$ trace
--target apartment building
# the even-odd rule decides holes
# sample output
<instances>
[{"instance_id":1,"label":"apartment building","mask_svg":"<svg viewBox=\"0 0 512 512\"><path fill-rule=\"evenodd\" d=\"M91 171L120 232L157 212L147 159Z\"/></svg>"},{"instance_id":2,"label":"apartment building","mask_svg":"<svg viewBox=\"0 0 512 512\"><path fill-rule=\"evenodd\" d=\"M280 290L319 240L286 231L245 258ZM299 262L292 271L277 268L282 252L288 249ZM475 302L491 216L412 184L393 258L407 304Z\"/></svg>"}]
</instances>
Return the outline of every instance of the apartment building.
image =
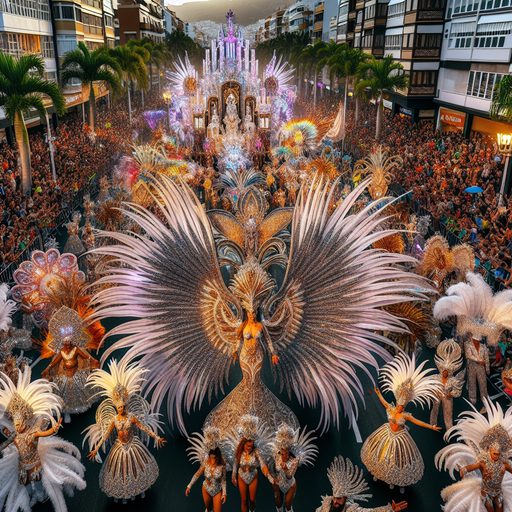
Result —
<instances>
[{"instance_id":1,"label":"apartment building","mask_svg":"<svg viewBox=\"0 0 512 512\"><path fill-rule=\"evenodd\" d=\"M299 32L308 33L312 39L313 38L314 18L314 9L310 4L304 1L300 1L289 7L285 15L288 25L288 32Z\"/></svg>"},{"instance_id":2,"label":"apartment building","mask_svg":"<svg viewBox=\"0 0 512 512\"><path fill-rule=\"evenodd\" d=\"M158 43L163 41L165 29L164 24L164 12L160 0L120 0L117 11L117 17L119 21L119 26L120 44L122 45L132 39L141 39L146 38Z\"/></svg>"},{"instance_id":3,"label":"apartment building","mask_svg":"<svg viewBox=\"0 0 512 512\"><path fill-rule=\"evenodd\" d=\"M467 135L473 130L494 135L501 132L510 132L504 124L489 120L489 111L495 88L503 76L511 72L512 42L512 6L510 0L451 0L446 9L446 22L443 34L440 69L435 101L439 107L436 119L436 126L444 131L461 130Z\"/></svg>"},{"instance_id":4,"label":"apartment building","mask_svg":"<svg viewBox=\"0 0 512 512\"><path fill-rule=\"evenodd\" d=\"M324 6L324 2L320 2L315 5L314 16L313 36L314 40L323 40L323 34Z\"/></svg>"}]
</instances>

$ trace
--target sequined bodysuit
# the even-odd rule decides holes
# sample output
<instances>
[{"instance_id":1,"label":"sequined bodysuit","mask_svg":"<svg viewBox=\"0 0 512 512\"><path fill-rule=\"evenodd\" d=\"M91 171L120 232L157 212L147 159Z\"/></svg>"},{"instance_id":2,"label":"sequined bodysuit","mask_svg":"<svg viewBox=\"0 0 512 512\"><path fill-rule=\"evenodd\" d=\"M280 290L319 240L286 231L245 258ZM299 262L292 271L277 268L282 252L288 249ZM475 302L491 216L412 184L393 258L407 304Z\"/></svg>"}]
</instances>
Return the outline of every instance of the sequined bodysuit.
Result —
<instances>
[{"instance_id":1,"label":"sequined bodysuit","mask_svg":"<svg viewBox=\"0 0 512 512\"><path fill-rule=\"evenodd\" d=\"M286 470L281 467L282 462L282 457L279 453L275 457L276 478L278 479L277 485L282 493L286 494L289 490L296 482L294 476L296 471L298 467L298 459L294 457L290 457L287 462L284 463Z\"/></svg>"},{"instance_id":2,"label":"sequined bodysuit","mask_svg":"<svg viewBox=\"0 0 512 512\"><path fill-rule=\"evenodd\" d=\"M216 496L220 491L224 497L226 494L226 467L223 465L211 465L207 460L202 467L204 467L204 473L205 479L203 483L203 486L211 497ZM198 478L201 468L193 477L187 488L191 488Z\"/></svg>"},{"instance_id":3,"label":"sequined bodysuit","mask_svg":"<svg viewBox=\"0 0 512 512\"><path fill-rule=\"evenodd\" d=\"M250 485L257 475L257 468L259 467L263 468L265 464L256 448L251 453L242 452L238 463L235 459L235 464L233 470L233 474L234 478L238 474L247 485Z\"/></svg>"}]
</instances>

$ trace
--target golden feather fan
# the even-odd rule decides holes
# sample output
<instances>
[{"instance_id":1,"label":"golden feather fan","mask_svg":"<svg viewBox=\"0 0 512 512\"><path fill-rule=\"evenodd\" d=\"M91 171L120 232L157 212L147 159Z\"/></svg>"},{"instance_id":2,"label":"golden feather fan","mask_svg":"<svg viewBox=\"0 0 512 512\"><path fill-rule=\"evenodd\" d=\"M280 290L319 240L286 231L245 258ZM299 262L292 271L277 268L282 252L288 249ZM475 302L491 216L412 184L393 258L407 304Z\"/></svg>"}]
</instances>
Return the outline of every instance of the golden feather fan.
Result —
<instances>
[{"instance_id":1,"label":"golden feather fan","mask_svg":"<svg viewBox=\"0 0 512 512\"><path fill-rule=\"evenodd\" d=\"M388 252L392 253L396 253L403 254L406 245L401 233L395 233L380 239L373 243L373 247L377 249L382 249Z\"/></svg>"}]
</instances>

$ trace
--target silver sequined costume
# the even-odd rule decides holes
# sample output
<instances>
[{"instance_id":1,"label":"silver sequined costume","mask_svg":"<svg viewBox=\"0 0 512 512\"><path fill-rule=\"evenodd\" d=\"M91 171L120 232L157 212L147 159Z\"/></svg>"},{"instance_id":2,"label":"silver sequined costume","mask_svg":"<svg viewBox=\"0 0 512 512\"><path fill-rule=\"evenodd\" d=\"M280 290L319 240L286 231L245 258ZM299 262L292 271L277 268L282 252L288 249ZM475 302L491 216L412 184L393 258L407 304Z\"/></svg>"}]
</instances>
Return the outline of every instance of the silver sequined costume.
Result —
<instances>
[{"instance_id":1,"label":"silver sequined costume","mask_svg":"<svg viewBox=\"0 0 512 512\"><path fill-rule=\"evenodd\" d=\"M275 459L276 477L278 480L277 485L282 493L286 494L289 490L295 483L295 473L298 467L299 459L290 455L290 457L287 462L284 463L286 470L281 467L282 462L282 458L280 454L276 454Z\"/></svg>"},{"instance_id":2,"label":"silver sequined costume","mask_svg":"<svg viewBox=\"0 0 512 512\"><path fill-rule=\"evenodd\" d=\"M119 499L129 499L133 496L139 495L153 485L159 474L158 466L154 458L147 448L134 433L135 426L132 420L133 416L128 414L120 420L118 415L114 421L118 436L100 472L99 481L101 490L109 496ZM153 432L144 430L148 435L152 436Z\"/></svg>"},{"instance_id":3,"label":"silver sequined costume","mask_svg":"<svg viewBox=\"0 0 512 512\"><path fill-rule=\"evenodd\" d=\"M235 463L233 469L233 477L236 478L237 473L247 485L250 485L257 475L257 468L266 466L260 455L258 450L255 447L251 453L246 453L244 450L241 454L239 463L238 464L235 458ZM271 484L274 480L270 477Z\"/></svg>"},{"instance_id":4,"label":"silver sequined costume","mask_svg":"<svg viewBox=\"0 0 512 512\"><path fill-rule=\"evenodd\" d=\"M464 348L465 356L467 360L469 394L470 401L474 404L476 404L477 398L477 380L482 402L488 396L487 387L487 376L490 370L490 366L489 355L487 346L481 343L480 344L479 350L477 350L472 340L470 340L465 343ZM480 360L484 362L484 365L480 364Z\"/></svg>"},{"instance_id":5,"label":"silver sequined costume","mask_svg":"<svg viewBox=\"0 0 512 512\"><path fill-rule=\"evenodd\" d=\"M393 420L394 410L387 410L388 421L367 438L361 450L361 460L374 477L389 484L405 487L416 483L423 477L424 463L420 452L405 424L410 414L403 412L403 417L399 419L397 423L402 429L394 432L388 422Z\"/></svg>"},{"instance_id":6,"label":"silver sequined costume","mask_svg":"<svg viewBox=\"0 0 512 512\"><path fill-rule=\"evenodd\" d=\"M442 405L444 423L447 430L453 426L453 398L461 397L463 380L462 382L456 377L449 377L443 385L442 375L440 374L433 377L440 382L442 386L442 396L436 401L433 404L430 417L430 424L435 425L437 424L440 406Z\"/></svg>"},{"instance_id":7,"label":"silver sequined costume","mask_svg":"<svg viewBox=\"0 0 512 512\"><path fill-rule=\"evenodd\" d=\"M226 494L226 467L223 465L215 465L217 466L210 465L207 460L202 466L204 469L204 473L205 479L203 483L203 486L211 497L216 496L220 491L224 497ZM193 477L188 486L190 489L200 475L201 468Z\"/></svg>"}]
</instances>

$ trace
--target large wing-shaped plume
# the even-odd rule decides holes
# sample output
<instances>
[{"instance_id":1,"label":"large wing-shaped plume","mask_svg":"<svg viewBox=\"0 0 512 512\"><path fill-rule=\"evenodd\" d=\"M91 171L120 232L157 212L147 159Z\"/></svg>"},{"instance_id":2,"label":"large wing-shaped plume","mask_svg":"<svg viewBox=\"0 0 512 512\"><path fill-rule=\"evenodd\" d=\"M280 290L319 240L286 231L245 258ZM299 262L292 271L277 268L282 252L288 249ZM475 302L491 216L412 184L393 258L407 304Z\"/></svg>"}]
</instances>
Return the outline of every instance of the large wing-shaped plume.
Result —
<instances>
[{"instance_id":1,"label":"large wing-shaped plume","mask_svg":"<svg viewBox=\"0 0 512 512\"><path fill-rule=\"evenodd\" d=\"M316 406L319 401L322 408L321 424L327 429L331 421L338 425L341 410L350 418L350 410L357 414L356 395L363 399L363 389L355 370L360 369L369 374L367 366L379 367L374 355L389 359L389 353L376 342L390 343L388 339L379 335L374 331L402 331L406 326L389 312L379 308L393 304L422 298L422 292L430 288L425 279L412 273L401 270L398 265L414 259L404 255L388 253L370 248L374 242L397 231L379 228L386 219L378 208L379 201L357 213L350 215L352 207L370 181L365 181L353 191L329 217L328 208L336 183L327 194L328 184L321 179L315 177L308 194L300 193L292 222L292 238L289 264L283 287L266 306L265 317L270 319L267 325L277 349L280 360L277 370L281 385L294 392L301 403Z\"/></svg>"},{"instance_id":2,"label":"large wing-shaped plume","mask_svg":"<svg viewBox=\"0 0 512 512\"><path fill-rule=\"evenodd\" d=\"M136 317L110 331L109 336L120 335L125 337L112 345L104 354L102 362L115 350L129 348L125 358L131 360L142 356L140 364L148 370L146 392L153 391L152 402L154 409L158 410L166 397L169 420L183 431L182 407L189 411L192 406L200 405L205 396L223 389L223 378L227 379L238 321L228 302L240 313L238 301L227 289L221 276L213 237L208 219L202 207L191 190L184 182L176 183L169 177L159 176L155 181L155 187L162 203L158 203L163 222L156 215L136 204L128 204L127 216L143 228L145 235L103 232L100 236L109 236L118 244L100 247L94 252L114 258L107 274L99 280L99 284L118 285L100 290L93 300L98 305L93 320L110 317Z\"/></svg>"}]
</instances>

